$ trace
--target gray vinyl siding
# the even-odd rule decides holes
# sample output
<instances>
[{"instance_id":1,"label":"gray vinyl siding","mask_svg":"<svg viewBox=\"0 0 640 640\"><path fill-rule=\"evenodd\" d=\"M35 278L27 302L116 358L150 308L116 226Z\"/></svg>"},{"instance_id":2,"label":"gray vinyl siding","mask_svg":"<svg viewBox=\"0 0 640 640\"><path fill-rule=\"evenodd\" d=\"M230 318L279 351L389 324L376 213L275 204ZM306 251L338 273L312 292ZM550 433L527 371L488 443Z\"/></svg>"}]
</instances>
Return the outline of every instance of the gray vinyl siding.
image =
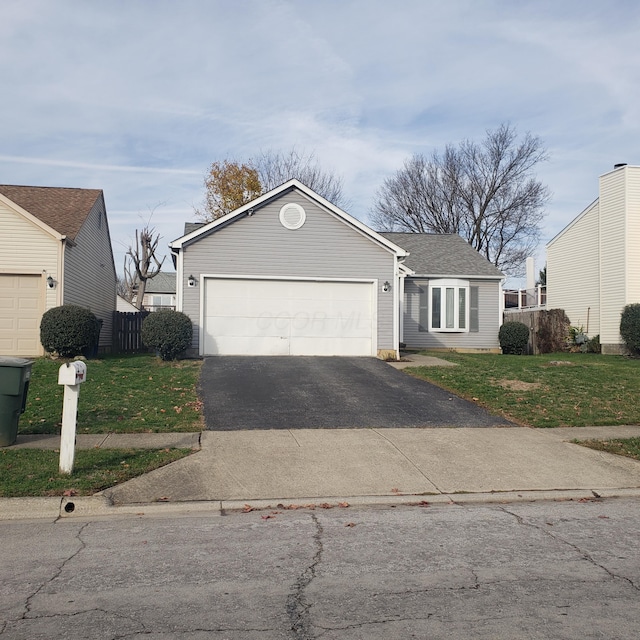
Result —
<instances>
[{"instance_id":1,"label":"gray vinyl siding","mask_svg":"<svg viewBox=\"0 0 640 640\"><path fill-rule=\"evenodd\" d=\"M64 255L64 283L63 304L74 304L90 309L103 323L100 339L100 346L107 348L112 345L112 324L113 312L116 308L116 275L106 214L103 198L99 196L75 239L75 246L66 245Z\"/></svg>"},{"instance_id":2,"label":"gray vinyl siding","mask_svg":"<svg viewBox=\"0 0 640 640\"><path fill-rule=\"evenodd\" d=\"M498 333L499 329L500 288L498 280L479 280L469 279L470 287L478 287L478 322L477 331L472 330L468 332L441 332L420 330L420 291L428 288L429 280L423 279L405 278L405 298L404 331L403 342L410 348L437 349L469 349L474 350L499 349ZM421 312L425 318L425 309ZM429 329L427 324L423 329ZM471 329L475 329L472 322Z\"/></svg>"},{"instance_id":3,"label":"gray vinyl siding","mask_svg":"<svg viewBox=\"0 0 640 640\"><path fill-rule=\"evenodd\" d=\"M201 274L213 275L264 276L378 280L377 337L377 349L395 349L393 342L393 292L382 292L384 281L394 282L394 257L392 253L316 204L295 189L255 210L252 216L245 216L207 236L201 236L192 244L183 247L183 281L179 284L183 291L182 309L194 322L194 349L199 349L200 287L189 288L186 282L191 274L198 279ZM292 202L302 205L306 214L306 222L299 230L287 230L279 222L279 212L283 205Z\"/></svg>"}]
</instances>

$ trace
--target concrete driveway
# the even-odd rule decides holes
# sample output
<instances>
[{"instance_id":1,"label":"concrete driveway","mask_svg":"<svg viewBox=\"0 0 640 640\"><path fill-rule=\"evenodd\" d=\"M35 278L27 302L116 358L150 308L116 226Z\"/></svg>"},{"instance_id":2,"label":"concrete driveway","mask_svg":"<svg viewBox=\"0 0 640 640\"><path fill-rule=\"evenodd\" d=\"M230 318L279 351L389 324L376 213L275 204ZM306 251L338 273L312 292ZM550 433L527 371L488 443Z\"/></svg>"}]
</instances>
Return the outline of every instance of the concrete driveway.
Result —
<instances>
[{"instance_id":1,"label":"concrete driveway","mask_svg":"<svg viewBox=\"0 0 640 640\"><path fill-rule=\"evenodd\" d=\"M375 358L316 357L239 357L228 356L206 358L203 366L199 392L204 404L205 423L208 430L302 429L436 427L472 427L515 426L500 417L494 416L478 406L426 382L414 378Z\"/></svg>"}]
</instances>

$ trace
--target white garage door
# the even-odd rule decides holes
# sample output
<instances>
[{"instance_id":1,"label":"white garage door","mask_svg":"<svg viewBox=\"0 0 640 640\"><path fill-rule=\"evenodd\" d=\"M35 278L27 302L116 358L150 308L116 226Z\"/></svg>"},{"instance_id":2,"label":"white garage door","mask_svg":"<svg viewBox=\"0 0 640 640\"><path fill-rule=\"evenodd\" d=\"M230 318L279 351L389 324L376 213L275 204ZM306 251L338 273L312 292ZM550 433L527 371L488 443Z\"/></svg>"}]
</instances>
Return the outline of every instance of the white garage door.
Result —
<instances>
[{"instance_id":1,"label":"white garage door","mask_svg":"<svg viewBox=\"0 0 640 640\"><path fill-rule=\"evenodd\" d=\"M0 274L0 354L7 356L38 356L42 351L39 338L39 327L44 305L44 285L41 275L22 275Z\"/></svg>"},{"instance_id":2,"label":"white garage door","mask_svg":"<svg viewBox=\"0 0 640 640\"><path fill-rule=\"evenodd\" d=\"M375 329L373 308L374 286L371 282L333 282L274 280L226 279L205 279L203 314L203 355L335 355L368 356L375 355Z\"/></svg>"}]
</instances>

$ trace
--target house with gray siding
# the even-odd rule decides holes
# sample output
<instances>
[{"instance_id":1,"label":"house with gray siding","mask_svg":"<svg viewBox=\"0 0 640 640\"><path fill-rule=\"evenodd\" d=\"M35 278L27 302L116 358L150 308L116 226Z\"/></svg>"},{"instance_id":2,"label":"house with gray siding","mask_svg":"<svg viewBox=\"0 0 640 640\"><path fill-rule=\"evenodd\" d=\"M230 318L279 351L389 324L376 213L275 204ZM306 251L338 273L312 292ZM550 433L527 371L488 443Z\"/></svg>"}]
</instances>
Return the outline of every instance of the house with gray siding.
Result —
<instances>
[{"instance_id":1,"label":"house with gray siding","mask_svg":"<svg viewBox=\"0 0 640 640\"><path fill-rule=\"evenodd\" d=\"M323 198L295 179L286 183L225 216L204 225L185 225L185 235L169 244L177 271L177 308L187 314L194 323L193 352L202 355L328 355L398 357L401 343L418 348L499 350L497 338L501 315L500 273L458 236L377 233ZM451 256L459 258L457 269L452 267Z\"/></svg>"},{"instance_id":2,"label":"house with gray siding","mask_svg":"<svg viewBox=\"0 0 640 640\"><path fill-rule=\"evenodd\" d=\"M73 304L90 309L103 323L100 339L100 347L107 350L112 344L112 313L116 308L116 275L103 192L92 189L0 185L0 227L5 243L0 259L0 351L3 355L33 357L44 354L39 338L40 318L48 309L65 304Z\"/></svg>"}]
</instances>

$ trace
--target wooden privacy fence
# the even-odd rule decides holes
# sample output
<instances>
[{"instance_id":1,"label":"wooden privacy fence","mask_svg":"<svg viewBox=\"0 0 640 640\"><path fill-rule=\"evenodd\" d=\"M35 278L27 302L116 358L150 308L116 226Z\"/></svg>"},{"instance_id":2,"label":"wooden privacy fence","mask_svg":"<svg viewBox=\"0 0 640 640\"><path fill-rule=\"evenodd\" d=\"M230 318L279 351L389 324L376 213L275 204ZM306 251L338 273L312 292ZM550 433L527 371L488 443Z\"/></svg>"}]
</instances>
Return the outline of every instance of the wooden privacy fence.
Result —
<instances>
[{"instance_id":1,"label":"wooden privacy fence","mask_svg":"<svg viewBox=\"0 0 640 640\"><path fill-rule=\"evenodd\" d=\"M113 311L113 350L117 353L134 353L147 351L147 349L143 344L141 334L143 320L149 315L150 311L130 312L123 312Z\"/></svg>"},{"instance_id":2,"label":"wooden privacy fence","mask_svg":"<svg viewBox=\"0 0 640 640\"><path fill-rule=\"evenodd\" d=\"M560 309L547 310L543 309L520 310L516 309L505 309L504 316L504 321L518 321L529 327L529 339L525 354L532 355L560 351L566 348L566 340L568 335L569 321L564 311Z\"/></svg>"}]
</instances>

